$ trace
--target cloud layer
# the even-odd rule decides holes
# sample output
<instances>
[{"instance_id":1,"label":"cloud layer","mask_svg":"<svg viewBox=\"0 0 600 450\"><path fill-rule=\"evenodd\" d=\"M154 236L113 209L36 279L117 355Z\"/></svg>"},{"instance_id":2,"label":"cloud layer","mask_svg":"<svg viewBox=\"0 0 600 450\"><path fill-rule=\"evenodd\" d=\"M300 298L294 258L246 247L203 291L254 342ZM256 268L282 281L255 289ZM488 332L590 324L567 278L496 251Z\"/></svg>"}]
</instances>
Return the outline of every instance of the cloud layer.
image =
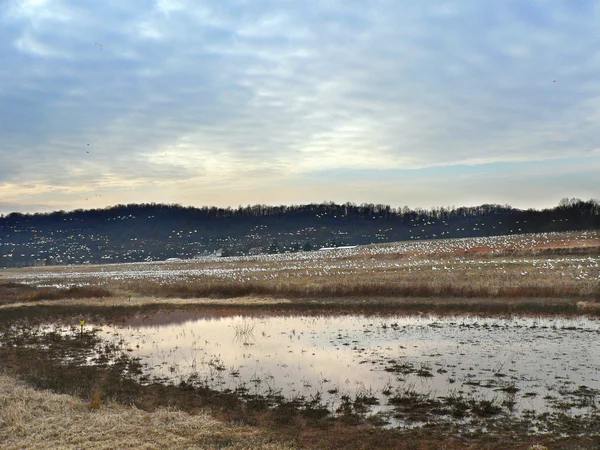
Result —
<instances>
[{"instance_id":1,"label":"cloud layer","mask_svg":"<svg viewBox=\"0 0 600 450\"><path fill-rule=\"evenodd\" d=\"M53 0L8 0L0 5L0 203L5 210L104 206L120 202L165 201L188 204L293 203L325 200L385 202L415 206L492 202L531 206L555 204L561 196L600 196L593 171L600 168L600 6L593 2L540 1L492 2L324 1L320 2L247 0L213 2L162 0L144 2Z\"/></svg>"}]
</instances>

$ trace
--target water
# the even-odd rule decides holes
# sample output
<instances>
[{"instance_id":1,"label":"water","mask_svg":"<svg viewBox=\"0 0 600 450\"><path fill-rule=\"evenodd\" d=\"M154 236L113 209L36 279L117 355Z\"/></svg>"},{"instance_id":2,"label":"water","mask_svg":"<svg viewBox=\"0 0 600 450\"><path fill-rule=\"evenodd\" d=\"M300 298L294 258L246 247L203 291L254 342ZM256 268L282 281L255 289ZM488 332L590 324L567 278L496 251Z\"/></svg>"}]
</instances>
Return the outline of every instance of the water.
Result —
<instances>
[{"instance_id":1,"label":"water","mask_svg":"<svg viewBox=\"0 0 600 450\"><path fill-rule=\"evenodd\" d=\"M346 395L352 399L362 396L375 398L379 404L371 406L371 412L390 413L394 410L388 399L408 392L421 394L433 399L456 395L471 399L494 401L512 415L534 410L537 414L558 409L581 413L594 408L600 387L600 352L597 347L600 336L600 320L592 318L485 318L473 316L440 317L432 316L370 316L354 315L332 316L204 316L175 312L130 318L125 324L102 327L100 333L106 339L120 342L131 349L132 356L141 357L149 376L170 382L197 381L219 390L237 390L259 395L278 393L287 398L317 398L334 411Z\"/></svg>"}]
</instances>

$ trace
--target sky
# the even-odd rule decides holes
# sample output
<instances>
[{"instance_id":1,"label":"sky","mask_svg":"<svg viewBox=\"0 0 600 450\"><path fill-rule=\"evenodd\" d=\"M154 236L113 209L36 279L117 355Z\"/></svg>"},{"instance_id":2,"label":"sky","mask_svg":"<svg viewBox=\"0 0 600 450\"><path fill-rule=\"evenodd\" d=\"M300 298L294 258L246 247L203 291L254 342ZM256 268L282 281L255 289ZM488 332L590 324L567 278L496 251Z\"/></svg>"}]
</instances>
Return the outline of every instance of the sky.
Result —
<instances>
[{"instance_id":1,"label":"sky","mask_svg":"<svg viewBox=\"0 0 600 450\"><path fill-rule=\"evenodd\" d=\"M494 203L523 208L553 207L564 197L600 198L600 2L581 0L412 1L376 0L137 0L0 0L0 213L100 208L123 203L176 203L187 205L301 204L324 201L389 204L395 207L465 206Z\"/></svg>"}]
</instances>

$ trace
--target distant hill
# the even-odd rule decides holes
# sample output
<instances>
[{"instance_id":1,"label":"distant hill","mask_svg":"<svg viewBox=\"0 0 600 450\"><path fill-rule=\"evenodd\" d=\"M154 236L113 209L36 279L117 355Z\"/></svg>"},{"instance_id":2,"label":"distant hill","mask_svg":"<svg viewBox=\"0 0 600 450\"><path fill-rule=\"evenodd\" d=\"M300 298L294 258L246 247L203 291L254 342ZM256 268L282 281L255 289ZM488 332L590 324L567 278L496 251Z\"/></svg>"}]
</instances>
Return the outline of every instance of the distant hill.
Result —
<instances>
[{"instance_id":1,"label":"distant hill","mask_svg":"<svg viewBox=\"0 0 600 450\"><path fill-rule=\"evenodd\" d=\"M257 205L237 208L194 207L160 204L137 204L119 205L103 209L64 211L30 214L13 213L0 216L0 267L15 267L37 265L122 262L199 257L215 254L220 256L305 251L326 247L400 241L595 229L600 229L600 202L595 200L563 199L556 208L541 210L521 210L507 206L488 204L474 207L418 209L394 208L387 205L330 203L284 206Z\"/></svg>"}]
</instances>

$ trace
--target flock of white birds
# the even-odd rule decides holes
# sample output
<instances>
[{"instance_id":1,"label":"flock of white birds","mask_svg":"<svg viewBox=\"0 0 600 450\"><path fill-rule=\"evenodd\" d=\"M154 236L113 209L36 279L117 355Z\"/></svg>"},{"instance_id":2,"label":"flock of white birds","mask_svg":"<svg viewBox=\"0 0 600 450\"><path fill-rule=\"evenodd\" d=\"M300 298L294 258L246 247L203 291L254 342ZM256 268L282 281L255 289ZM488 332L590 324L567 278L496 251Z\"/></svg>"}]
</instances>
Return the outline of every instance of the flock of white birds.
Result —
<instances>
[{"instance_id":1,"label":"flock of white birds","mask_svg":"<svg viewBox=\"0 0 600 450\"><path fill-rule=\"evenodd\" d=\"M565 233L550 233L474 238L403 242L318 251L222 258L213 256L204 258L173 261L130 263L98 265L81 265L42 267L27 271L7 272L5 278L27 284L65 288L80 285L97 284L101 285L119 281L133 281L148 280L163 284L202 280L229 280L239 282L248 282L264 280L315 277L373 272L384 272L463 271L492 270L502 272L518 270L522 277L535 277L549 275L580 281L600 281L600 256L586 256L543 253L536 255L536 249L570 247L575 241L579 247L600 246L600 231ZM484 258L476 252L482 249L486 254Z\"/></svg>"}]
</instances>

